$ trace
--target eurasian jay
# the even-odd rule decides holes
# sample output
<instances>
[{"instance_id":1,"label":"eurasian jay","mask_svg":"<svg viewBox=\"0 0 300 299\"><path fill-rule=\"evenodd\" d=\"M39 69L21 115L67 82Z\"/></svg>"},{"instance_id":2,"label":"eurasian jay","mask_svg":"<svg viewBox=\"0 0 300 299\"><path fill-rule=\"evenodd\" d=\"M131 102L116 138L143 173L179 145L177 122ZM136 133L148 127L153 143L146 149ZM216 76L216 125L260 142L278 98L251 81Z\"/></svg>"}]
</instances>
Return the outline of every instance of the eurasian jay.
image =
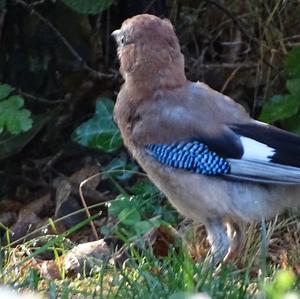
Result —
<instances>
[{"instance_id":1,"label":"eurasian jay","mask_svg":"<svg viewBox=\"0 0 300 299\"><path fill-rule=\"evenodd\" d=\"M184 69L184 59L174 30L169 20L146 14L141 14L124 21L120 29L112 33L117 42L121 73L125 81L118 95L114 111L114 118L120 130L125 145L154 183L167 197L177 210L187 217L205 225L215 261L227 259L240 251L243 244L243 235L240 224L244 222L251 222L269 218L285 209L300 203L300 147L300 140L297 136L251 118L243 107L228 97L212 89L204 83L187 81Z\"/></svg>"}]
</instances>

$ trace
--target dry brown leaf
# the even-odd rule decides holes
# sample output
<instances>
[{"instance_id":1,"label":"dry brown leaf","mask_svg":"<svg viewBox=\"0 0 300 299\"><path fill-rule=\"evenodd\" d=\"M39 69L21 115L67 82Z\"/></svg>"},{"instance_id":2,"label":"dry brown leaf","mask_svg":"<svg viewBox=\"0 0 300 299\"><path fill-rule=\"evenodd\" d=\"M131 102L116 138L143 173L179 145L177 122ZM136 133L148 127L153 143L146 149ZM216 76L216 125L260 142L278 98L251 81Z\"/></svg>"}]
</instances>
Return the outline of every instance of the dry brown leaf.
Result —
<instances>
[{"instance_id":1,"label":"dry brown leaf","mask_svg":"<svg viewBox=\"0 0 300 299\"><path fill-rule=\"evenodd\" d=\"M80 202L79 191L79 187L82 182L87 179L92 178L86 182L82 188L85 201L87 205L96 204L94 203L104 202L108 200L107 195L100 193L96 188L100 182L101 177L96 175L97 174L99 173L99 168L94 166L87 166L76 172L69 178L58 178L55 183L56 189L56 204L55 217L60 218L82 209L82 203ZM86 212L81 212L70 216L62 220L62 223L68 228L82 221L86 218ZM93 177L95 175L97 176Z\"/></svg>"},{"instance_id":2,"label":"dry brown leaf","mask_svg":"<svg viewBox=\"0 0 300 299\"><path fill-rule=\"evenodd\" d=\"M102 239L96 241L80 244L75 247L66 254L64 258L64 263L67 274L70 275L84 272L88 271L98 264L102 261L108 261L111 255L110 249L104 240Z\"/></svg>"},{"instance_id":3,"label":"dry brown leaf","mask_svg":"<svg viewBox=\"0 0 300 299\"><path fill-rule=\"evenodd\" d=\"M53 204L51 200L50 194L47 194L35 200L20 210L16 223L9 229L12 231L11 241L15 241L27 234L35 229L44 225L47 220L42 220L41 217L50 212L52 209ZM42 233L44 232L40 232L40 234Z\"/></svg>"},{"instance_id":4,"label":"dry brown leaf","mask_svg":"<svg viewBox=\"0 0 300 299\"><path fill-rule=\"evenodd\" d=\"M156 237L154 242L152 246L153 250L154 253L156 257L164 257L168 255L170 247L176 246L175 245L175 243L174 232L169 229L169 228L165 226L161 226L155 230Z\"/></svg>"},{"instance_id":5,"label":"dry brown leaf","mask_svg":"<svg viewBox=\"0 0 300 299\"><path fill-rule=\"evenodd\" d=\"M50 279L61 279L61 272L58 266L58 262L53 260L48 260L44 261L40 261L40 275L43 277ZM60 259L59 264L60 262L62 266L63 264L63 257L58 258Z\"/></svg>"}]
</instances>

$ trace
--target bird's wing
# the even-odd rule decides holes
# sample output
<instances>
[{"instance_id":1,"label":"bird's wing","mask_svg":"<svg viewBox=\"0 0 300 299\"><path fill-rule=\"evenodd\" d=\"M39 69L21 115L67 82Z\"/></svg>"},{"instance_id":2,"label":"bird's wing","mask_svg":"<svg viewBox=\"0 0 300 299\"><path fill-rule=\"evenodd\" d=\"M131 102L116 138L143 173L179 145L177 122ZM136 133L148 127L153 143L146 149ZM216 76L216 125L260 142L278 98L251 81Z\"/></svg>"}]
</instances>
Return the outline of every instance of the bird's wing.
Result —
<instances>
[{"instance_id":1,"label":"bird's wing","mask_svg":"<svg viewBox=\"0 0 300 299\"><path fill-rule=\"evenodd\" d=\"M264 182L290 184L300 184L300 137L294 134L284 131L273 126L256 121L253 121L247 124L233 124L228 127L240 138L243 149L243 155L238 159L227 159L230 165L231 171L229 176L253 181Z\"/></svg>"},{"instance_id":2,"label":"bird's wing","mask_svg":"<svg viewBox=\"0 0 300 299\"><path fill-rule=\"evenodd\" d=\"M205 175L214 175L242 181L252 181L262 183L293 184L300 184L300 162L297 157L300 153L300 137L266 124L251 119L240 106L219 93L210 89L197 91L189 94L187 90L179 91L174 95L164 94L165 97L146 107L140 116L133 131L137 141L143 145L149 154L162 163L171 167L184 169Z\"/></svg>"}]
</instances>

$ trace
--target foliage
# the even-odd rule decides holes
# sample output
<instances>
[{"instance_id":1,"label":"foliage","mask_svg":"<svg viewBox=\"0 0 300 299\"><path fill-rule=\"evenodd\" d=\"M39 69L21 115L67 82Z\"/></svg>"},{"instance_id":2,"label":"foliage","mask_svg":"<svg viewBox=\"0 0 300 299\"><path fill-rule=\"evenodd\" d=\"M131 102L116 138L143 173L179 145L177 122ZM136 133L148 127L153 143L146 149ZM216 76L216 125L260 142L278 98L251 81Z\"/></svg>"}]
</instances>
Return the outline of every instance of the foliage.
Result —
<instances>
[{"instance_id":1,"label":"foliage","mask_svg":"<svg viewBox=\"0 0 300 299\"><path fill-rule=\"evenodd\" d=\"M137 165L133 163L127 162L128 158L125 156L123 156L119 158L115 158L107 164L104 168L104 172L107 172L109 177L113 177L119 180L127 180L133 176L136 172L138 169ZM106 175L103 176L106 177Z\"/></svg>"},{"instance_id":2,"label":"foliage","mask_svg":"<svg viewBox=\"0 0 300 299\"><path fill-rule=\"evenodd\" d=\"M148 232L153 228L156 228L163 224L167 223L171 224L175 222L175 218L171 210L163 206L158 204L159 193L155 186L147 180L142 180L133 185L131 190L133 194L132 196L126 195L119 195L113 202L109 203L108 208L109 215L116 217L119 220L120 224L113 229L114 233L123 235L127 238L138 237ZM101 231L107 234L112 232L107 226Z\"/></svg>"},{"instance_id":3,"label":"foliage","mask_svg":"<svg viewBox=\"0 0 300 299\"><path fill-rule=\"evenodd\" d=\"M18 153L24 146L30 142L33 138L43 127L50 118L49 114L46 113L32 117L31 112L27 109L24 108L24 99L18 95L12 95L14 88L7 84L0 84L0 160L1 160Z\"/></svg>"},{"instance_id":4,"label":"foliage","mask_svg":"<svg viewBox=\"0 0 300 299\"><path fill-rule=\"evenodd\" d=\"M16 154L22 150L36 135L44 126L51 118L50 115L44 114L40 115L38 115L34 117L34 122L32 128L28 131L17 135L3 134L0 138L0 160L1 160Z\"/></svg>"},{"instance_id":5,"label":"foliage","mask_svg":"<svg viewBox=\"0 0 300 299\"><path fill-rule=\"evenodd\" d=\"M159 227L161 223L160 219L154 217L147 219L143 218L141 212L139 203L141 203L140 198L135 196L130 197L124 196L119 196L116 200L109 208L109 214L117 217L120 222L123 226L123 232L126 232L127 238L131 236L135 237L136 236L140 236L151 230L152 228ZM120 230L122 226L118 226L117 229Z\"/></svg>"},{"instance_id":6,"label":"foliage","mask_svg":"<svg viewBox=\"0 0 300 299\"><path fill-rule=\"evenodd\" d=\"M74 131L73 135L73 139L82 145L102 150L109 153L114 151L121 147L122 143L120 133L112 118L112 112L114 104L113 101L107 98L99 98L96 103L96 110L94 116L90 119L81 125Z\"/></svg>"},{"instance_id":7,"label":"foliage","mask_svg":"<svg viewBox=\"0 0 300 299\"><path fill-rule=\"evenodd\" d=\"M82 14L96 14L100 13L110 7L113 1L111 0L63 0L64 3L71 8L78 12Z\"/></svg>"},{"instance_id":8,"label":"foliage","mask_svg":"<svg viewBox=\"0 0 300 299\"><path fill-rule=\"evenodd\" d=\"M293 296L291 292L288 297L287 292L288 294L288 292L296 282L296 278L295 275L292 270L282 270L278 272L277 272L273 281L266 284L265 287L265 292L267 296L267 298L272 299L293 298L298 298L298 297L295 293Z\"/></svg>"},{"instance_id":9,"label":"foliage","mask_svg":"<svg viewBox=\"0 0 300 299\"><path fill-rule=\"evenodd\" d=\"M1 84L0 87L0 134L5 132L5 131L11 134L16 135L22 133L20 132L25 132L31 129L33 120L32 120L30 111L24 108L24 100L21 96L15 95L10 95L14 89L9 85L5 84Z\"/></svg>"},{"instance_id":10,"label":"foliage","mask_svg":"<svg viewBox=\"0 0 300 299\"><path fill-rule=\"evenodd\" d=\"M286 86L288 93L281 95L275 95L265 104L263 108L260 116L260 120L270 123L283 120L287 120L292 119L292 125L287 125L288 129L295 131L300 129L299 111L300 103L300 47L295 47L289 52L284 61L284 66L287 78Z\"/></svg>"}]
</instances>

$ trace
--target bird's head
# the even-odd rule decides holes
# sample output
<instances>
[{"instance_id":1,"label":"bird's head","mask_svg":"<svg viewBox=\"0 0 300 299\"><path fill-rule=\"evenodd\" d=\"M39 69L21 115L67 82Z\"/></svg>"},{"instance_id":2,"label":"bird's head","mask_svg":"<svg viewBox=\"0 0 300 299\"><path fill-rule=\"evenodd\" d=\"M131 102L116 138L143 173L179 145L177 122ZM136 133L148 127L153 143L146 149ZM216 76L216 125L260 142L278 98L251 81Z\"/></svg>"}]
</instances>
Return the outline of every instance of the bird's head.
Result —
<instances>
[{"instance_id":1,"label":"bird's head","mask_svg":"<svg viewBox=\"0 0 300 299\"><path fill-rule=\"evenodd\" d=\"M157 80L155 88L164 87L174 87L179 86L186 81L184 70L184 59L180 49L179 43L170 20L162 19L153 15L145 14L141 14L125 20L119 30L115 30L112 34L116 41L118 46L118 55L120 62L120 71L125 80L137 82L143 81L149 83Z\"/></svg>"}]
</instances>

